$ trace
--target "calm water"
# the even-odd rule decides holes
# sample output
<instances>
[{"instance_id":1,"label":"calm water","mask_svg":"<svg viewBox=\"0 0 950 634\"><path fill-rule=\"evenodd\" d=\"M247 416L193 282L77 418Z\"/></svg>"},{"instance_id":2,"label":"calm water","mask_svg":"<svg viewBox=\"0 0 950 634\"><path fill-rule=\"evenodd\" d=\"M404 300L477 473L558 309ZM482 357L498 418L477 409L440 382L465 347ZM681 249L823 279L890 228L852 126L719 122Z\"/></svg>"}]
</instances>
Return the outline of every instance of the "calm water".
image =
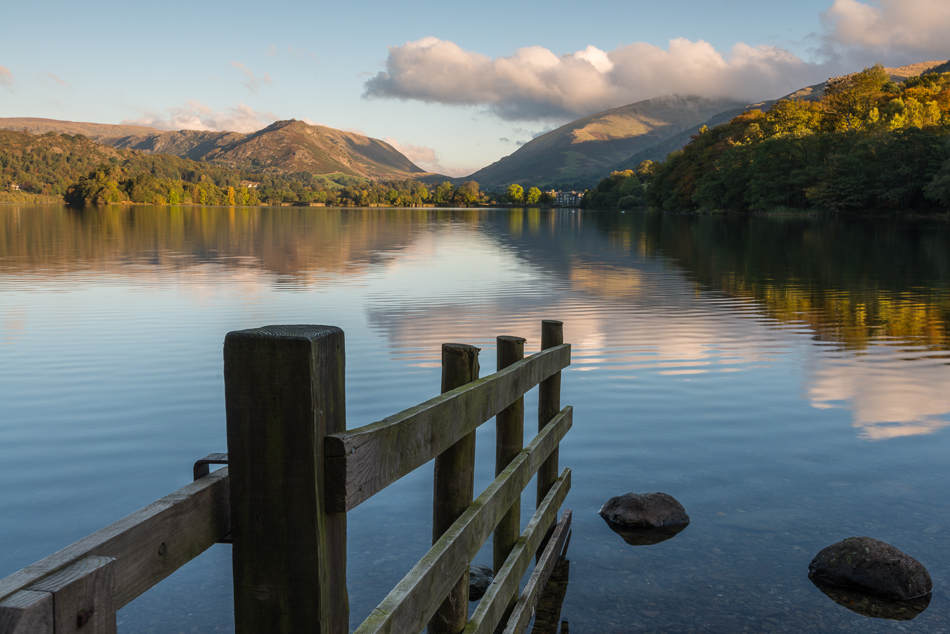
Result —
<instances>
[{"instance_id":1,"label":"calm water","mask_svg":"<svg viewBox=\"0 0 950 634\"><path fill-rule=\"evenodd\" d=\"M56 206L0 206L0 578L188 483L193 460L226 448L221 351L226 332L280 322L340 325L346 333L348 426L369 423L439 393L439 344L455 340L481 346L483 375L494 369L494 337L505 334L526 336L528 353L538 350L541 319L561 319L574 361L565 373L562 403L575 406L575 424L561 448L561 464L573 468L570 582L561 615L575 632L947 632L950 620L950 228L944 223L827 219L661 216L630 212L168 208L116 208L79 212ZM430 541L431 469L429 464L349 514L348 573L353 626L358 624L427 549ZM863 618L832 602L807 580L807 564L821 548L851 535L867 535L892 543L925 564L936 583L930 608L911 622ZM218 545L118 613L122 632L232 632L229 546ZM628 492L667 491L684 503L693 523L674 539L654 546L628 546L596 514L607 498ZM479 430L478 491L493 477L493 424ZM527 400L527 429L535 418L534 391ZM475 561L491 565L490 544Z\"/></svg>"}]
</instances>

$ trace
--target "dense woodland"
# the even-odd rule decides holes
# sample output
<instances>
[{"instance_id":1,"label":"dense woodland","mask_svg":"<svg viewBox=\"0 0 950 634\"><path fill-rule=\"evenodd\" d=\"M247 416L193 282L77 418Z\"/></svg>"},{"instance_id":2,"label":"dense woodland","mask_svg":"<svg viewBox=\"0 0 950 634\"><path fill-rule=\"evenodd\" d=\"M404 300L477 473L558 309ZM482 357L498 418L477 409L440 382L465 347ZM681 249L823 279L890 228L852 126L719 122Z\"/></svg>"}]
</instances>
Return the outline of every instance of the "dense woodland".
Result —
<instances>
[{"instance_id":1,"label":"dense woodland","mask_svg":"<svg viewBox=\"0 0 950 634\"><path fill-rule=\"evenodd\" d=\"M21 132L0 131L0 191L9 192L15 184L25 200L42 195L60 198L73 205L121 203L236 205L322 204L344 206L416 206L420 205L469 206L491 202L495 197L480 190L478 183L469 180L457 186L447 181L437 185L428 185L414 180L374 182L342 174L314 175L310 173L250 172L164 154L146 154L102 146L80 135L49 133L37 136Z\"/></svg>"},{"instance_id":2,"label":"dense woodland","mask_svg":"<svg viewBox=\"0 0 950 634\"><path fill-rule=\"evenodd\" d=\"M646 200L651 207L665 211L753 211L783 208L859 212L948 210L950 199L950 73L922 75L896 85L879 64L860 73L830 80L820 101L780 100L766 112L751 110L712 130L702 129L686 147L647 171Z\"/></svg>"}]
</instances>

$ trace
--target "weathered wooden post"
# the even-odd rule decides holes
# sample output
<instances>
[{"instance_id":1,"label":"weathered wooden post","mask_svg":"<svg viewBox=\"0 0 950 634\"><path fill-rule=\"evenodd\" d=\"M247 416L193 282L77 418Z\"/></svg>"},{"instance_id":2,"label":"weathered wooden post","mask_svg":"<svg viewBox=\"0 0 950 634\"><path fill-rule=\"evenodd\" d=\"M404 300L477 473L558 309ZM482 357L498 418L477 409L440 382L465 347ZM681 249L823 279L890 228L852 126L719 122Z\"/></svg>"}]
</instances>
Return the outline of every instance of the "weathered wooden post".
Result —
<instances>
[{"instance_id":1,"label":"weathered wooden post","mask_svg":"<svg viewBox=\"0 0 950 634\"><path fill-rule=\"evenodd\" d=\"M538 427L539 432L560 412L560 405L561 371L539 383ZM537 506L541 503L558 476L558 447L551 454L537 472ZM563 325L562 321L542 320L541 349L545 350L563 344Z\"/></svg>"},{"instance_id":2,"label":"weathered wooden post","mask_svg":"<svg viewBox=\"0 0 950 634\"><path fill-rule=\"evenodd\" d=\"M350 631L346 585L346 514L325 512L324 436L345 430L344 332L335 326L268 326L228 333L223 347L229 464L235 623L237 633L283 632L344 633Z\"/></svg>"},{"instance_id":3,"label":"weathered wooden post","mask_svg":"<svg viewBox=\"0 0 950 634\"><path fill-rule=\"evenodd\" d=\"M522 396L496 416L496 455L495 472L496 478L520 452L523 448L524 428L524 397ZM520 510L521 500L520 495L495 529L493 536L493 571L497 575L511 552L521 533L520 520ZM523 359L525 339L511 336L498 336L497 341L497 370L499 371Z\"/></svg>"},{"instance_id":4,"label":"weathered wooden post","mask_svg":"<svg viewBox=\"0 0 950 634\"><path fill-rule=\"evenodd\" d=\"M445 533L472 502L474 495L475 432L472 432L435 458L433 510L433 544ZM452 343L442 345L442 378L441 391L445 393L477 379L479 375L478 348L469 345ZM457 634L463 630L467 622L469 593L469 574L467 569L431 619L428 628L429 634ZM443 425L453 425L457 421L443 421Z\"/></svg>"}]
</instances>

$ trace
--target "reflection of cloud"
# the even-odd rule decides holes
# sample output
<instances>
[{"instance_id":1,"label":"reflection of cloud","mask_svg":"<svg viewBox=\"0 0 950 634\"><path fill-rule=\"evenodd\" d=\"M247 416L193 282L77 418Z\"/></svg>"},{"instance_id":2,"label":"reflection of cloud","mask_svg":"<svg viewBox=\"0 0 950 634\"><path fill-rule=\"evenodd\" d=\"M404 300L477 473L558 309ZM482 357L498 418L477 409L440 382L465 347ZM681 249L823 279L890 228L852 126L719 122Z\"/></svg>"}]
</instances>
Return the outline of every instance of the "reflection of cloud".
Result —
<instances>
[{"instance_id":1,"label":"reflection of cloud","mask_svg":"<svg viewBox=\"0 0 950 634\"><path fill-rule=\"evenodd\" d=\"M931 433L950 424L944 417L950 409L950 391L946 387L949 383L945 365L920 361L910 362L897 358L882 359L884 352L860 357L840 358L825 362L812 373L807 391L814 407L822 409L844 406L852 410L854 427L860 430L859 436L871 440L876 440Z\"/></svg>"}]
</instances>

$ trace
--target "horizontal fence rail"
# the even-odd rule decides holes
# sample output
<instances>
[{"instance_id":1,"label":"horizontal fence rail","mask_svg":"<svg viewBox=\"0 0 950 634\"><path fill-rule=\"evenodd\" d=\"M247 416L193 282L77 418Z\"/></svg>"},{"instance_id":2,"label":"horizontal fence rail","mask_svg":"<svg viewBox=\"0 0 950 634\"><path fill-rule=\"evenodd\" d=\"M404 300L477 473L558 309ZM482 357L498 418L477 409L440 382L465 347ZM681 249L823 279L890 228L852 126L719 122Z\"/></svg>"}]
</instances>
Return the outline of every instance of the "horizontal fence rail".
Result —
<instances>
[{"instance_id":1,"label":"horizontal fence rail","mask_svg":"<svg viewBox=\"0 0 950 634\"><path fill-rule=\"evenodd\" d=\"M566 407L509 465L475 501L383 601L357 630L357 634L419 632L424 628L442 600L441 589L450 586L467 569L472 559L508 509L572 425L572 408ZM570 488L570 470L566 469L549 493L548 504L539 506L540 538L556 517L556 512Z\"/></svg>"},{"instance_id":2,"label":"horizontal fence rail","mask_svg":"<svg viewBox=\"0 0 950 634\"><path fill-rule=\"evenodd\" d=\"M490 376L477 380L373 424L327 436L325 443L327 494L326 504L329 512L345 512L351 510L381 490L431 460L510 405L531 388L570 365L570 344L565 344L535 354Z\"/></svg>"},{"instance_id":3,"label":"horizontal fence rail","mask_svg":"<svg viewBox=\"0 0 950 634\"><path fill-rule=\"evenodd\" d=\"M89 568L81 562L89 558L114 559L114 611L126 605L217 542L230 531L229 481L227 468L223 468L170 494L0 581L0 632L20 631L12 627L4 629L16 619L25 618L24 599L32 598L30 611L34 611L45 602L42 595L51 593L47 580L75 566L77 571ZM72 614L71 619L75 621L79 614ZM14 596L26 592L29 596Z\"/></svg>"}]
</instances>

